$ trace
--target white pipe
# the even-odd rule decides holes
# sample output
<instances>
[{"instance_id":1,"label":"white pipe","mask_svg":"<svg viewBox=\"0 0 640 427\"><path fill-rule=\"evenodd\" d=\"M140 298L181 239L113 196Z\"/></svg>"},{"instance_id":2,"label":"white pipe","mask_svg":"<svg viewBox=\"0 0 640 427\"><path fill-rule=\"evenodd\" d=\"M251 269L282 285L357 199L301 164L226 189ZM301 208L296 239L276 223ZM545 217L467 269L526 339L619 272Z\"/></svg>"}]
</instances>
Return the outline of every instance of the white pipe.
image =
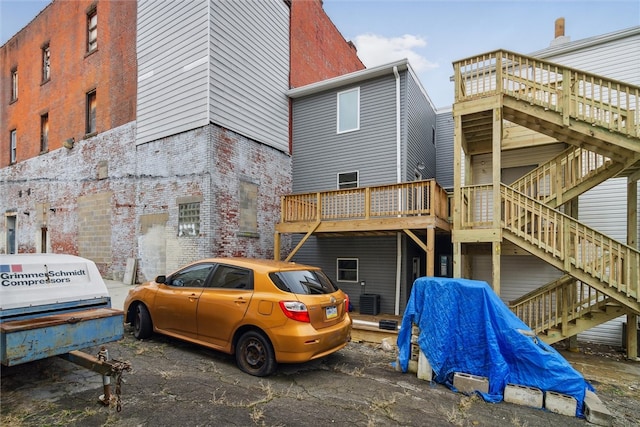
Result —
<instances>
[{"instance_id":1,"label":"white pipe","mask_svg":"<svg viewBox=\"0 0 640 427\"><path fill-rule=\"evenodd\" d=\"M396 82L396 167L397 183L402 183L401 166L401 129L400 127L401 123L400 84L400 78L397 66L393 66L393 70Z\"/></svg>"},{"instance_id":2,"label":"white pipe","mask_svg":"<svg viewBox=\"0 0 640 427\"><path fill-rule=\"evenodd\" d=\"M397 183L402 183L401 166L401 136L400 127L401 123L400 84L400 78L397 66L393 67L396 84L396 157ZM397 242L396 277L395 302L394 314L399 316L400 305L401 283L402 251L402 240L401 233L397 233ZM398 203L401 204L401 199L399 193Z\"/></svg>"}]
</instances>

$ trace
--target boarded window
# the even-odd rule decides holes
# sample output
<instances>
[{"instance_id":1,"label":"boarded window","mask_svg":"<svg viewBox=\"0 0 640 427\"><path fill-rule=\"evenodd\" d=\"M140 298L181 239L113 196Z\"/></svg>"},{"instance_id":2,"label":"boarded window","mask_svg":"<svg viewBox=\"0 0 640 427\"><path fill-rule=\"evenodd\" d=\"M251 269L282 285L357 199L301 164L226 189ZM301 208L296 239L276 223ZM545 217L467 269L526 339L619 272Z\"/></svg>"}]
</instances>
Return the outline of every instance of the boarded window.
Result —
<instances>
[{"instance_id":1,"label":"boarded window","mask_svg":"<svg viewBox=\"0 0 640 427\"><path fill-rule=\"evenodd\" d=\"M257 225L257 209L258 185L250 182L242 181L240 183L240 210L239 229L241 234L256 234L258 230Z\"/></svg>"},{"instance_id":2,"label":"boarded window","mask_svg":"<svg viewBox=\"0 0 640 427\"><path fill-rule=\"evenodd\" d=\"M337 96L337 132L340 133L352 131L359 129L359 106L360 108L359 98L360 88L356 88L347 91L339 92Z\"/></svg>"}]
</instances>

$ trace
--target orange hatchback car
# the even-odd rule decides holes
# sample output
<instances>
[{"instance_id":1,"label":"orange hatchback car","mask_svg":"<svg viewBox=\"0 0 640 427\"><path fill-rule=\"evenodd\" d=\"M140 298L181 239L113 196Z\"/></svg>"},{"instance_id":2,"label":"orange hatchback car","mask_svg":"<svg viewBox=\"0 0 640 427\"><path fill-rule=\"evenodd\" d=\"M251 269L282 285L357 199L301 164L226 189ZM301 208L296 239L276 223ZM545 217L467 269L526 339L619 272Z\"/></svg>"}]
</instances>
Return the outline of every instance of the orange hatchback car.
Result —
<instances>
[{"instance_id":1,"label":"orange hatchback car","mask_svg":"<svg viewBox=\"0 0 640 427\"><path fill-rule=\"evenodd\" d=\"M153 281L136 286L128 292L124 305L125 323L132 323L135 338L144 339L156 332L188 341L230 354L234 354L239 368L250 375L265 376L273 373L278 363L299 363L322 357L342 349L350 340L352 321L348 312L348 296L336 287L320 268L288 262L245 258L216 258L201 260L188 265L167 276L159 276Z\"/></svg>"}]
</instances>

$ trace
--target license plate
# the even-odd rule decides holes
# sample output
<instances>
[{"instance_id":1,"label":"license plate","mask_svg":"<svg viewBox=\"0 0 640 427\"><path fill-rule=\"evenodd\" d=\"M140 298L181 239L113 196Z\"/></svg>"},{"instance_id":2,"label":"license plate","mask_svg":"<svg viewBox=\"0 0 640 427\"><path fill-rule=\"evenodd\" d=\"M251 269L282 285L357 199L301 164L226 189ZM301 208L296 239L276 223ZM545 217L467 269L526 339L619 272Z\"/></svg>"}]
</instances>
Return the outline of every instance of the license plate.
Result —
<instances>
[{"instance_id":1,"label":"license plate","mask_svg":"<svg viewBox=\"0 0 640 427\"><path fill-rule=\"evenodd\" d=\"M331 319L337 317L338 313L337 312L337 307L335 306L330 306L326 308L326 315L327 319Z\"/></svg>"}]
</instances>

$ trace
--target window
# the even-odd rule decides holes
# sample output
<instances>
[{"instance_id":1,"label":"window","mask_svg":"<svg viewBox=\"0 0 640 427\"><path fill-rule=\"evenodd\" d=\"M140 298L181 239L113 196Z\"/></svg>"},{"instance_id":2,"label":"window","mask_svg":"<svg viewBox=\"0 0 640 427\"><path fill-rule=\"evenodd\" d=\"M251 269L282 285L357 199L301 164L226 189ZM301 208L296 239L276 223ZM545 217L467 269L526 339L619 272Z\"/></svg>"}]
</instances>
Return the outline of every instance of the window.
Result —
<instances>
[{"instance_id":1,"label":"window","mask_svg":"<svg viewBox=\"0 0 640 427\"><path fill-rule=\"evenodd\" d=\"M40 153L44 153L48 151L48 138L49 126L48 113L44 113L46 114L41 115L41 125L40 148Z\"/></svg>"},{"instance_id":2,"label":"window","mask_svg":"<svg viewBox=\"0 0 640 427\"><path fill-rule=\"evenodd\" d=\"M179 204L178 221L178 237L194 237L199 235L200 221L200 202L192 202L186 203Z\"/></svg>"},{"instance_id":3,"label":"window","mask_svg":"<svg viewBox=\"0 0 640 427\"><path fill-rule=\"evenodd\" d=\"M15 68L11 70L11 80L12 84L11 91L11 100L12 102L17 100L18 96L18 72L17 68Z\"/></svg>"},{"instance_id":4,"label":"window","mask_svg":"<svg viewBox=\"0 0 640 427\"><path fill-rule=\"evenodd\" d=\"M42 82L47 82L50 78L50 47L48 43L42 48Z\"/></svg>"},{"instance_id":5,"label":"window","mask_svg":"<svg viewBox=\"0 0 640 427\"><path fill-rule=\"evenodd\" d=\"M213 267L213 264L198 264L187 268L173 275L170 279L168 284L171 286L182 287L196 287L201 288L205 286L209 274Z\"/></svg>"},{"instance_id":6,"label":"window","mask_svg":"<svg viewBox=\"0 0 640 427\"><path fill-rule=\"evenodd\" d=\"M10 164L12 164L16 162L17 156L17 133L15 129L10 131Z\"/></svg>"},{"instance_id":7,"label":"window","mask_svg":"<svg viewBox=\"0 0 640 427\"><path fill-rule=\"evenodd\" d=\"M359 260L356 258L337 258L337 280L344 282L358 282L358 268Z\"/></svg>"},{"instance_id":8,"label":"window","mask_svg":"<svg viewBox=\"0 0 640 427\"><path fill-rule=\"evenodd\" d=\"M87 13L87 52L94 52L97 48L97 10L98 9L94 8Z\"/></svg>"},{"instance_id":9,"label":"window","mask_svg":"<svg viewBox=\"0 0 640 427\"><path fill-rule=\"evenodd\" d=\"M86 98L87 105L86 124L86 134L91 134L96 132L96 103L97 105L96 96L96 91L94 90L87 93Z\"/></svg>"},{"instance_id":10,"label":"window","mask_svg":"<svg viewBox=\"0 0 640 427\"><path fill-rule=\"evenodd\" d=\"M298 270L294 271L270 272L269 276L275 285L281 290L289 293L306 295L315 294L328 294L336 292L337 288L323 272L318 270Z\"/></svg>"},{"instance_id":11,"label":"window","mask_svg":"<svg viewBox=\"0 0 640 427\"><path fill-rule=\"evenodd\" d=\"M359 185L358 177L359 178L359 171L353 171L355 172L339 173L337 177L337 189L357 188Z\"/></svg>"},{"instance_id":12,"label":"window","mask_svg":"<svg viewBox=\"0 0 640 427\"><path fill-rule=\"evenodd\" d=\"M242 181L240 183L240 204L239 227L240 234L245 235L257 235L257 207L258 185L250 182Z\"/></svg>"},{"instance_id":13,"label":"window","mask_svg":"<svg viewBox=\"0 0 640 427\"><path fill-rule=\"evenodd\" d=\"M216 288L249 290L253 289L253 283L251 271L230 266L224 265L218 265L211 282L211 287Z\"/></svg>"},{"instance_id":14,"label":"window","mask_svg":"<svg viewBox=\"0 0 640 427\"><path fill-rule=\"evenodd\" d=\"M359 120L359 106L360 108L359 98L360 88L356 88L346 91L337 93L337 132L340 133L358 130L360 125Z\"/></svg>"}]
</instances>

